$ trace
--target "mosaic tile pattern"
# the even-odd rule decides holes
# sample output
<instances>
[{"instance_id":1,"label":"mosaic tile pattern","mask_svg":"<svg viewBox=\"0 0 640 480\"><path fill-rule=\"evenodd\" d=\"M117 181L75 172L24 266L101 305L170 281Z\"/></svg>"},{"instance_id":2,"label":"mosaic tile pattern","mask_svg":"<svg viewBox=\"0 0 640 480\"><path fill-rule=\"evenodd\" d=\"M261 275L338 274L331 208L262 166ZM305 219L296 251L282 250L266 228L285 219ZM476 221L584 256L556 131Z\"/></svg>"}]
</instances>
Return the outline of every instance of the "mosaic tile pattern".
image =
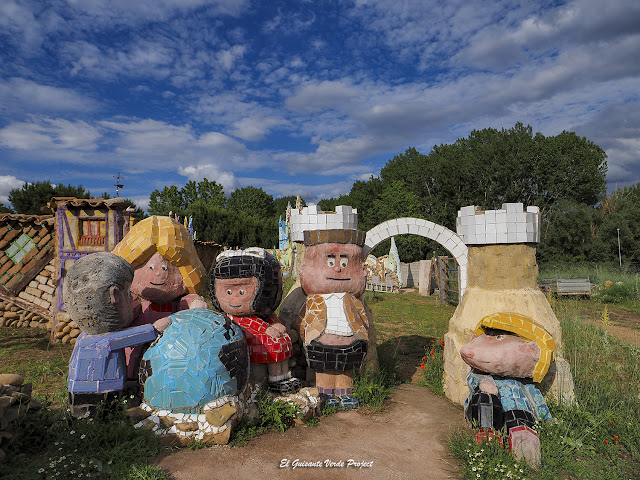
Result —
<instances>
[{"instance_id":1,"label":"mosaic tile pattern","mask_svg":"<svg viewBox=\"0 0 640 480\"><path fill-rule=\"evenodd\" d=\"M200 413L205 406L225 396L236 396L246 386L249 370L249 360L246 343L240 328L224 316L210 310L197 308L179 312L170 316L172 323L158 340L145 352L141 369L141 379L144 383L144 398L146 403L154 408L177 412L193 414Z\"/></svg>"},{"instance_id":2,"label":"mosaic tile pattern","mask_svg":"<svg viewBox=\"0 0 640 480\"><path fill-rule=\"evenodd\" d=\"M365 238L366 233L355 229L320 229L316 230L310 230L304 231L304 242L305 246L310 246L327 243L348 244L355 244L360 246L364 246Z\"/></svg>"},{"instance_id":3,"label":"mosaic tile pattern","mask_svg":"<svg viewBox=\"0 0 640 480\"><path fill-rule=\"evenodd\" d=\"M529 340L535 341L541 350L540 357L534 369L533 376L533 380L537 383L542 381L555 357L555 343L550 333L534 320L527 316L515 313L510 313L501 312L486 316L481 320L476 328L475 333L478 335L484 334L486 328L490 328L512 332L520 336Z\"/></svg>"},{"instance_id":4,"label":"mosaic tile pattern","mask_svg":"<svg viewBox=\"0 0 640 480\"><path fill-rule=\"evenodd\" d=\"M188 289L189 293L199 293L205 274L204 268L199 259L191 237L186 227L169 217L159 216L151 216L134 225L112 252L128 261L134 269L138 267L156 252L173 264L177 266Z\"/></svg>"},{"instance_id":5,"label":"mosaic tile pattern","mask_svg":"<svg viewBox=\"0 0 640 480\"><path fill-rule=\"evenodd\" d=\"M469 423L476 428L501 430L504 425L504 411L500 399L497 395L485 393L476 388L470 397L465 408L465 417Z\"/></svg>"},{"instance_id":6,"label":"mosaic tile pattern","mask_svg":"<svg viewBox=\"0 0 640 480\"><path fill-rule=\"evenodd\" d=\"M251 248L243 250L227 250L218 255L216 262L211 271L210 282L210 292L214 307L221 311L221 307L215 295L215 279L226 279L256 277L258 281L258 285L255 298L252 306L253 312L261 316L268 316L277 308L280 303L282 295L282 278L280 265L276 257L260 248Z\"/></svg>"},{"instance_id":7,"label":"mosaic tile pattern","mask_svg":"<svg viewBox=\"0 0 640 480\"><path fill-rule=\"evenodd\" d=\"M305 308L300 315L300 333L303 343L307 344L325 332L328 321L327 310L324 295L317 294L307 295ZM368 322L363 304L351 294L344 294L342 305L344 309L344 313L355 338L359 338L364 340L368 340Z\"/></svg>"},{"instance_id":8,"label":"mosaic tile pattern","mask_svg":"<svg viewBox=\"0 0 640 480\"><path fill-rule=\"evenodd\" d=\"M269 326L279 319L273 315L266 319L262 319L257 317L241 317L231 316L232 321L240 326L243 332L248 345L251 363L266 363L282 361L291 357L292 349L292 344L291 339L287 333L277 339L264 333Z\"/></svg>"},{"instance_id":9,"label":"mosaic tile pattern","mask_svg":"<svg viewBox=\"0 0 640 480\"><path fill-rule=\"evenodd\" d=\"M470 206L462 207L458 212L456 223L456 229L458 234L467 245L478 245L516 243L538 243L540 239L540 219L539 206L529 206L525 211L522 203L504 203L501 209L483 211L477 206Z\"/></svg>"},{"instance_id":10,"label":"mosaic tile pattern","mask_svg":"<svg viewBox=\"0 0 640 480\"><path fill-rule=\"evenodd\" d=\"M360 368L367 351L367 342L363 340L356 340L348 346L341 346L325 345L315 340L306 345L305 350L309 367L317 371L324 371L328 370L335 371L349 371Z\"/></svg>"},{"instance_id":11,"label":"mosaic tile pattern","mask_svg":"<svg viewBox=\"0 0 640 480\"><path fill-rule=\"evenodd\" d=\"M352 229L357 230L358 226L357 219L357 209L347 206L335 206L335 212L324 212L316 204L311 204L301 209L292 209L290 219L291 241L304 242L304 232L313 230L340 229Z\"/></svg>"},{"instance_id":12,"label":"mosaic tile pattern","mask_svg":"<svg viewBox=\"0 0 640 480\"><path fill-rule=\"evenodd\" d=\"M73 393L101 393L124 390L126 377L126 369L124 347L155 341L156 335L153 325L143 325L118 331L92 335L82 333L77 340L69 364L68 390Z\"/></svg>"}]
</instances>

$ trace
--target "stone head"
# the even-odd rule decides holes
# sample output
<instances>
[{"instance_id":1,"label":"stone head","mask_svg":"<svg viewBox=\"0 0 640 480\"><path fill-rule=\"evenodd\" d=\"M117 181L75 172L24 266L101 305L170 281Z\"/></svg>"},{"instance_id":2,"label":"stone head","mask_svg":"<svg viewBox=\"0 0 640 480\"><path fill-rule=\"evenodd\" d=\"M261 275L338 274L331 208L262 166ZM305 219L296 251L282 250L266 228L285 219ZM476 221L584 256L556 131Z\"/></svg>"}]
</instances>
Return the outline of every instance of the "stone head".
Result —
<instances>
[{"instance_id":1,"label":"stone head","mask_svg":"<svg viewBox=\"0 0 640 480\"><path fill-rule=\"evenodd\" d=\"M105 252L97 252L85 256L76 261L69 269L65 277L63 285L63 296L66 309L71 319L77 323L83 332L90 334L100 334L120 330L129 326L133 320L132 303L130 288L134 274L131 265L125 260L111 253Z\"/></svg>"},{"instance_id":2,"label":"stone head","mask_svg":"<svg viewBox=\"0 0 640 480\"><path fill-rule=\"evenodd\" d=\"M218 309L234 316L246 316L253 315L261 317L266 317L275 311L279 304L282 297L283 284L280 264L275 257L263 249L255 247L243 250L228 250L218 255L210 276L210 292L214 306Z\"/></svg>"},{"instance_id":3,"label":"stone head","mask_svg":"<svg viewBox=\"0 0 640 480\"><path fill-rule=\"evenodd\" d=\"M317 230L304 232L306 249L304 259L300 269L300 279L301 285L306 294L350 293L358 298L363 294L366 286L367 271L363 256L364 233L356 230Z\"/></svg>"}]
</instances>

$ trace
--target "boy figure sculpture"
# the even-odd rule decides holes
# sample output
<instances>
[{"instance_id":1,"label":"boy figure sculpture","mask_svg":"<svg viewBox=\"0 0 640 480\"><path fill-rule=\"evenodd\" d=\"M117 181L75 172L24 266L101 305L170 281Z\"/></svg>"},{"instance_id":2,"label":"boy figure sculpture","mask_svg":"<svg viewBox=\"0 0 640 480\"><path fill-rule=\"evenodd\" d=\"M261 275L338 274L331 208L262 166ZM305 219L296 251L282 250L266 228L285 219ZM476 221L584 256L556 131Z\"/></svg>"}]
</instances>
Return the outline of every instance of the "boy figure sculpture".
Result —
<instances>
[{"instance_id":1,"label":"boy figure sculpture","mask_svg":"<svg viewBox=\"0 0 640 480\"><path fill-rule=\"evenodd\" d=\"M309 367L316 371L316 386L328 406L340 406L344 408L358 408L359 402L353 395L353 370L360 368L367 352L369 325L364 306L360 299L366 287L366 268L363 257L364 233L354 229L306 230L304 236L306 251L300 270L300 280L302 288L307 296L306 303L299 316L300 333Z\"/></svg>"},{"instance_id":2,"label":"boy figure sculpture","mask_svg":"<svg viewBox=\"0 0 640 480\"><path fill-rule=\"evenodd\" d=\"M76 342L69 364L69 375L68 384L71 414L79 418L94 414L98 404L115 399L124 388L127 375L124 348L153 341L158 333L153 325L149 324L128 328L133 319L132 300L130 289L134 274L133 269L127 261L111 253L97 252L81 258L69 269L63 285L64 302L70 318L78 324L82 331Z\"/></svg>"}]
</instances>

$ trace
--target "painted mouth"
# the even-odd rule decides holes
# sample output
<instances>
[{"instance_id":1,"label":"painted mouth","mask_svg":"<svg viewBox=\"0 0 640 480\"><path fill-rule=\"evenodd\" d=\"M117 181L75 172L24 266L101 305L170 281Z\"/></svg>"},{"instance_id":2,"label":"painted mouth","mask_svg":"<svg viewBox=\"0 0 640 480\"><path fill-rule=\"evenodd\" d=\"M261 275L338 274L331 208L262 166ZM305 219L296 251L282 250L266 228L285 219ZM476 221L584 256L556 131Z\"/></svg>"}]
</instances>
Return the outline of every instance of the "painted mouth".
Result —
<instances>
[{"instance_id":1,"label":"painted mouth","mask_svg":"<svg viewBox=\"0 0 640 480\"><path fill-rule=\"evenodd\" d=\"M238 308L242 306L243 305L234 305L230 304L228 305L232 308Z\"/></svg>"},{"instance_id":2,"label":"painted mouth","mask_svg":"<svg viewBox=\"0 0 640 480\"><path fill-rule=\"evenodd\" d=\"M151 285L157 286L161 286L165 284L165 282L159 283L150 282Z\"/></svg>"},{"instance_id":3,"label":"painted mouth","mask_svg":"<svg viewBox=\"0 0 640 480\"><path fill-rule=\"evenodd\" d=\"M347 281L351 280L351 277L345 278L325 277L329 280L342 281Z\"/></svg>"}]
</instances>

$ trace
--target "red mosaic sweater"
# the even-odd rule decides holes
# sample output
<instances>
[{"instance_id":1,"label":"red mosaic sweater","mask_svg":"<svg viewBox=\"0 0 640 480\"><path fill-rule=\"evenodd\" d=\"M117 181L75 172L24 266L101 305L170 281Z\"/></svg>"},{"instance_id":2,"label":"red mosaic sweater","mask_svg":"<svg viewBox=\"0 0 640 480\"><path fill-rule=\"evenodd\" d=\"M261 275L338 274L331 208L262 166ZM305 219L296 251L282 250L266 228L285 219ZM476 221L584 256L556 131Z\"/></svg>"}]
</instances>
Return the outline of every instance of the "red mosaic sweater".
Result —
<instances>
[{"instance_id":1,"label":"red mosaic sweater","mask_svg":"<svg viewBox=\"0 0 640 480\"><path fill-rule=\"evenodd\" d=\"M237 317L230 314L230 318L241 327L248 345L251 363L270 363L285 360L291 357L292 349L292 344L290 336L286 333L277 338L268 335L264 333L269 326L275 323L280 323L276 315L274 313L265 319L257 317Z\"/></svg>"}]
</instances>

